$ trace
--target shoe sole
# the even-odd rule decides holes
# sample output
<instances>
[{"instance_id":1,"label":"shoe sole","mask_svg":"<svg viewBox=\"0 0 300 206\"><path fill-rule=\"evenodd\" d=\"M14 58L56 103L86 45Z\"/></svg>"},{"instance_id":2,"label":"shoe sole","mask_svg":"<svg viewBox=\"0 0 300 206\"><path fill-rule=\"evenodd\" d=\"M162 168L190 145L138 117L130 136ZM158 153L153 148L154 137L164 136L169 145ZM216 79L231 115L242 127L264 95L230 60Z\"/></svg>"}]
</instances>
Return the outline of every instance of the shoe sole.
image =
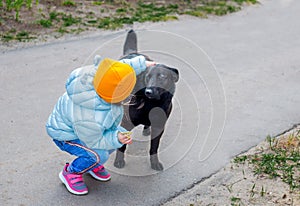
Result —
<instances>
[{"instance_id":1,"label":"shoe sole","mask_svg":"<svg viewBox=\"0 0 300 206\"><path fill-rule=\"evenodd\" d=\"M69 192L76 195L84 195L88 193L88 191L80 192L76 191L71 188L67 182L67 181L63 175L61 171L59 174L59 177L62 182L66 187Z\"/></svg>"},{"instance_id":2,"label":"shoe sole","mask_svg":"<svg viewBox=\"0 0 300 206\"><path fill-rule=\"evenodd\" d=\"M101 178L96 175L91 171L87 172L95 179L103 182L109 181L111 178L112 177L105 178Z\"/></svg>"}]
</instances>

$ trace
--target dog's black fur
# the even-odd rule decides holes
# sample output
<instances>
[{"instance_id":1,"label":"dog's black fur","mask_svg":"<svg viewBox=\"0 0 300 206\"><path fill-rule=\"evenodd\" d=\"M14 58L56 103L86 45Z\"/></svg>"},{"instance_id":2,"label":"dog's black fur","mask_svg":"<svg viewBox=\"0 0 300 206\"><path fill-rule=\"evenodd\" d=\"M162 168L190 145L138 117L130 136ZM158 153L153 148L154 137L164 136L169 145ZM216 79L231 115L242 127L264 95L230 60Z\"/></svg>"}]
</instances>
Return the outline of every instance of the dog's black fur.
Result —
<instances>
[{"instance_id":1,"label":"dog's black fur","mask_svg":"<svg viewBox=\"0 0 300 206\"><path fill-rule=\"evenodd\" d=\"M132 130L136 126L141 124L144 125L143 135L147 136L151 134L151 139L150 156L151 168L159 171L163 170L163 165L159 160L157 154L160 140L164 131L164 127L172 109L172 100L175 89L175 84L179 78L179 73L177 69L161 64L156 64L155 66L147 68L146 71L137 76L137 82L131 96L128 98L129 105L124 105L124 116L122 122L122 126L128 130ZM127 35L124 46L122 59L129 59L139 55L145 56L147 60L151 60L148 56L137 53L137 40L136 33L132 30L130 30ZM118 168L122 168L125 166L124 153L126 149L126 144L124 146L118 149L117 152L114 166Z\"/></svg>"}]
</instances>

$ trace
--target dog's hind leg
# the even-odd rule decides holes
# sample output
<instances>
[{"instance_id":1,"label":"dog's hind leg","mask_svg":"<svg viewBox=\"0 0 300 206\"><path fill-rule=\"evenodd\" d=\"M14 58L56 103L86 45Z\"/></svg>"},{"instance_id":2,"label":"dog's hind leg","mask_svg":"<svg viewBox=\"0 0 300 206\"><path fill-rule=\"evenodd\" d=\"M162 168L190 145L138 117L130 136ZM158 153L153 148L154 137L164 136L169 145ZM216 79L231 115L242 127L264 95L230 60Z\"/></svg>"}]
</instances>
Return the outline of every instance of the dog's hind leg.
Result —
<instances>
[{"instance_id":1,"label":"dog's hind leg","mask_svg":"<svg viewBox=\"0 0 300 206\"><path fill-rule=\"evenodd\" d=\"M131 29L128 33L124 44L123 51L123 55L128 55L132 53L137 53L137 36L135 32Z\"/></svg>"}]
</instances>

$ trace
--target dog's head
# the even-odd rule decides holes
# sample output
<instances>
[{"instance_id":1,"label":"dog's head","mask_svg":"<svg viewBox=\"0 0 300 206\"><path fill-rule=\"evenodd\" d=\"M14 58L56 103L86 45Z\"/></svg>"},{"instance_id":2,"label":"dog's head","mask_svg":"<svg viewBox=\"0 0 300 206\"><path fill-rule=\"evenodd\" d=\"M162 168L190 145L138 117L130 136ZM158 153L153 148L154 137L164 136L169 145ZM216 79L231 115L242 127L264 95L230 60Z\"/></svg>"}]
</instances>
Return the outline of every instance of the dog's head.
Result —
<instances>
[{"instance_id":1,"label":"dog's head","mask_svg":"<svg viewBox=\"0 0 300 206\"><path fill-rule=\"evenodd\" d=\"M149 67L143 72L139 75L137 76L137 80L133 93L134 94L138 92L139 94L142 90L143 91L145 96L150 99L155 99L159 100L162 96L164 94L167 92L172 95L174 94L175 90L175 84L178 82L179 78L179 72L176 68L172 68L163 64L156 64L155 66ZM152 61L149 56L142 54L136 53L132 53L125 56L121 57L121 59L130 59L135 57L139 55L143 55L148 61Z\"/></svg>"},{"instance_id":2,"label":"dog's head","mask_svg":"<svg viewBox=\"0 0 300 206\"><path fill-rule=\"evenodd\" d=\"M175 91L175 83L178 82L179 78L179 72L177 69L169 67L163 64L156 64L155 66L147 68L143 75L144 77L145 92L145 96L150 99L160 99L163 94L167 92L168 92L173 95Z\"/></svg>"}]
</instances>

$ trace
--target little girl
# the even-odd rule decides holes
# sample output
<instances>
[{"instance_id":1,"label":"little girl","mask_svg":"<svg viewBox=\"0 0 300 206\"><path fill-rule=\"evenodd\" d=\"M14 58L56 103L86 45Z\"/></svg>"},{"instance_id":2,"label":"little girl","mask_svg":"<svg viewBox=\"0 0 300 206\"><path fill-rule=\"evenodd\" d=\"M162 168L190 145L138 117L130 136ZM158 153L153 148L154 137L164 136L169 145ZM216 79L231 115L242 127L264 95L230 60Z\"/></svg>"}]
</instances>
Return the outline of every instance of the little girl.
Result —
<instances>
[{"instance_id":1,"label":"little girl","mask_svg":"<svg viewBox=\"0 0 300 206\"><path fill-rule=\"evenodd\" d=\"M108 159L110 154L116 149L121 147L124 144L132 144L132 139L126 134L127 130L120 126L123 115L122 101L128 97L134 88L136 81L136 75L138 75L146 69L146 67L155 65L155 62L146 61L144 57L140 56L130 59L125 59L118 61L106 58L102 60L99 56L95 56L94 64L73 70L66 83L66 91L59 99L47 121L46 128L47 132L54 142L60 149L78 157L72 163L67 163L59 174L59 178L65 185L69 192L78 195L88 194L88 189L83 180L83 174L88 173L97 180L102 181L107 181L111 178L110 174L106 171L103 165Z\"/></svg>"}]
</instances>

